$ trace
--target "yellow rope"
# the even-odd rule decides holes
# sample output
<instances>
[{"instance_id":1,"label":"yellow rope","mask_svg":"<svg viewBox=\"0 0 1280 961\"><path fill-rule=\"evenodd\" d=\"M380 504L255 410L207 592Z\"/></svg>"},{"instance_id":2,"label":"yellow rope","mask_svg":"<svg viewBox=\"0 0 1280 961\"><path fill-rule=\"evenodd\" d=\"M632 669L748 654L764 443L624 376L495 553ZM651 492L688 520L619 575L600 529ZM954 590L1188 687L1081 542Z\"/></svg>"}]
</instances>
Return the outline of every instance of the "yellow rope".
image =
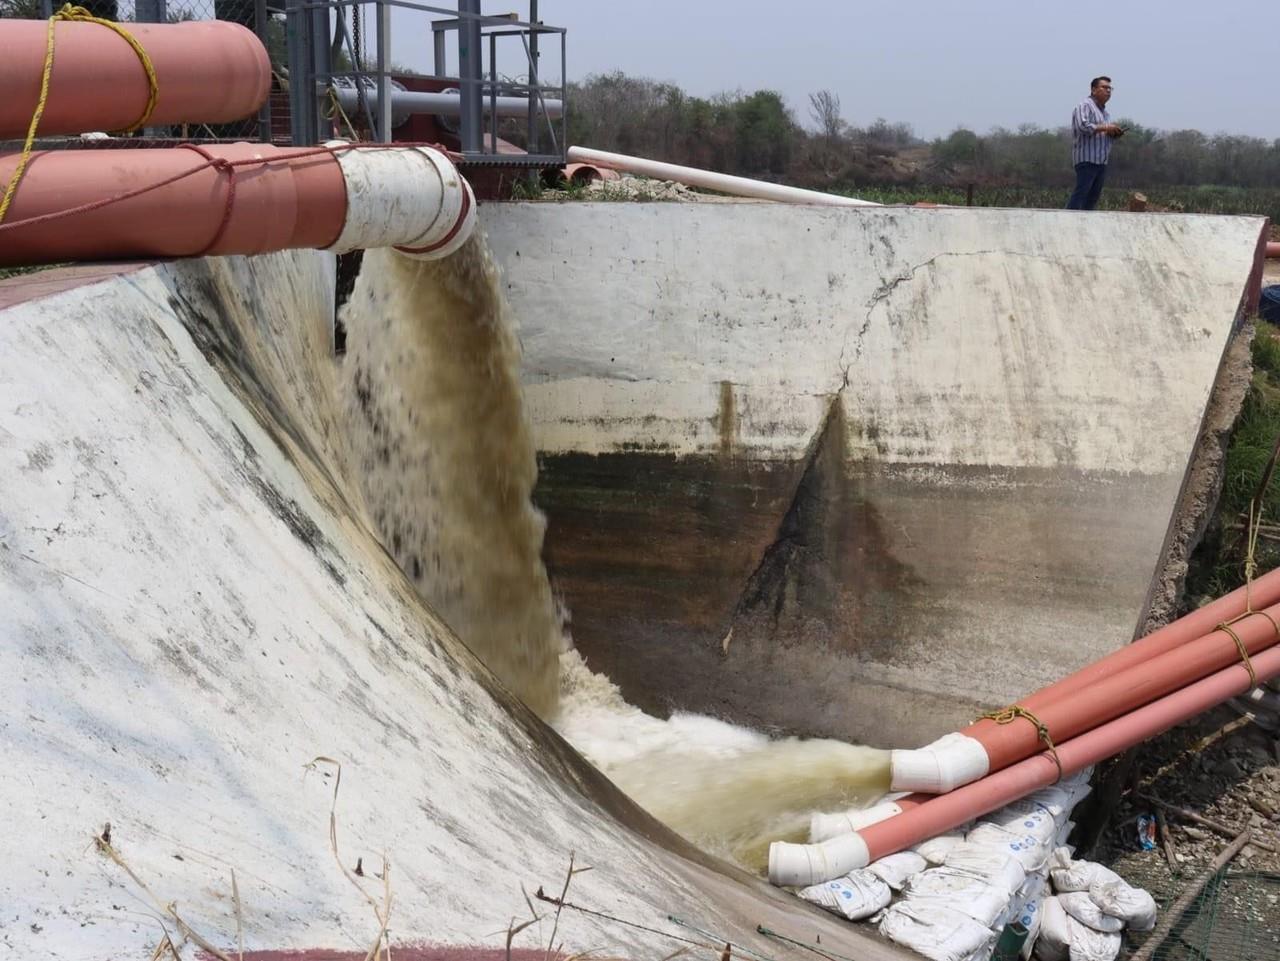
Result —
<instances>
[{"instance_id":1,"label":"yellow rope","mask_svg":"<svg viewBox=\"0 0 1280 961\"><path fill-rule=\"evenodd\" d=\"M1050 733L1047 726L1034 713L1019 705L1016 704L981 715L979 719L989 719L1000 725L1006 725L1020 718L1028 720L1035 728L1039 739L1046 744L1048 753L1058 769L1058 781L1063 777L1063 769Z\"/></svg>"},{"instance_id":2,"label":"yellow rope","mask_svg":"<svg viewBox=\"0 0 1280 961\"><path fill-rule=\"evenodd\" d=\"M361 139L352 122L341 105L333 88L329 87L327 94L332 110L323 115L328 119L332 120L339 116L345 123L352 142L360 142Z\"/></svg>"},{"instance_id":3,"label":"yellow rope","mask_svg":"<svg viewBox=\"0 0 1280 961\"><path fill-rule=\"evenodd\" d=\"M1235 643L1238 652L1251 678L1251 687L1256 687L1258 683L1258 679L1250 658L1246 647L1237 633L1225 622L1218 625L1215 630L1220 630L1228 633Z\"/></svg>"},{"instance_id":4,"label":"yellow rope","mask_svg":"<svg viewBox=\"0 0 1280 961\"><path fill-rule=\"evenodd\" d=\"M28 130L20 158L0 201L0 223L3 221L29 163L38 128L47 104L51 75L54 62L55 26L58 21L73 21L94 23L104 26L121 36L135 52L147 77L149 89L147 104L137 121L123 132L130 133L146 124L154 111L158 98L158 82L153 63L143 47L127 30L115 22L94 16L85 8L67 3L48 20L46 50L38 99Z\"/></svg>"},{"instance_id":5,"label":"yellow rope","mask_svg":"<svg viewBox=\"0 0 1280 961\"><path fill-rule=\"evenodd\" d=\"M67 3L54 16L54 20L60 20L95 23L112 30L128 43L138 58L148 81L148 99L143 111L137 120L121 132L130 133L146 125L154 112L158 99L158 81L152 61L140 42L127 30L119 24L110 20L94 16L86 8ZM51 67L51 55L46 69Z\"/></svg>"},{"instance_id":6,"label":"yellow rope","mask_svg":"<svg viewBox=\"0 0 1280 961\"><path fill-rule=\"evenodd\" d=\"M1252 684L1256 687L1258 680L1246 647L1231 626L1247 617L1254 615L1261 615L1269 621L1277 637L1280 637L1280 627L1275 618L1265 611L1253 609L1251 591L1252 582L1257 570L1256 549L1259 528L1261 524L1263 509L1259 504L1255 513L1255 501L1251 501L1249 507L1249 529L1246 543L1247 547L1244 569L1246 581L1246 609L1241 614L1218 625L1214 630L1221 630L1229 634L1235 643L1240 656L1250 675Z\"/></svg>"}]
</instances>

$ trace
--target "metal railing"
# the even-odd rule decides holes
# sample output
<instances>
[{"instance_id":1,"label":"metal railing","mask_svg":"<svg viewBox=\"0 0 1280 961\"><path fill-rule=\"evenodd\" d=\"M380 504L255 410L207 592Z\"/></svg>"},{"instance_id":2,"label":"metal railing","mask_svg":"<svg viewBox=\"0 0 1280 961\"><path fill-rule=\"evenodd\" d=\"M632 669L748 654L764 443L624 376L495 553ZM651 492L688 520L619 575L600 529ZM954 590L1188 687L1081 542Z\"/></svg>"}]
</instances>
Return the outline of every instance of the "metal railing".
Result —
<instances>
[{"instance_id":1,"label":"metal railing","mask_svg":"<svg viewBox=\"0 0 1280 961\"><path fill-rule=\"evenodd\" d=\"M457 139L460 151L468 161L539 167L563 164L567 141L566 30L537 21L538 0L528 0L528 20L509 14L489 17L480 13L480 0L458 0L457 9L411 0L80 0L96 15L123 22L152 23L207 19L235 21L253 29L269 52L273 74L272 93L256 116L232 123L162 126L89 143L96 147L160 145L183 142L255 141L312 145L338 136L389 143L394 128L411 112L436 113L438 128ZM396 70L390 58L392 9L425 15L421 37L430 29L431 47L421 50L422 60L429 56L432 72L413 75L447 96L407 90L392 77ZM539 67L548 36L558 48L559 79L547 85ZM499 72L499 44L522 66L512 80ZM84 144L79 137L50 137L37 140L42 150ZM449 37L457 37L457 72L449 74ZM40 0L47 16L62 0ZM373 28L366 36L365 13L372 6ZM19 142L0 142L0 150L20 148Z\"/></svg>"},{"instance_id":2,"label":"metal railing","mask_svg":"<svg viewBox=\"0 0 1280 961\"><path fill-rule=\"evenodd\" d=\"M393 81L390 57L392 8L440 17L431 21L433 73L417 75L444 89L457 89L458 103L447 112L458 115L456 134L462 154L467 160L542 165L562 163L567 133L565 29L537 22L537 0L529 0L529 21L513 15L483 16L478 0L459 0L457 10L411 0L287 0L292 140L299 144L317 143L335 135L335 114L345 103L354 106L354 117L345 116L351 127L359 126L372 141L391 142L398 104L410 105L415 97ZM527 155L501 152L502 117L511 113L511 99L524 100L522 136ZM519 39L526 79L505 80L498 73L498 42ZM554 87L541 82L539 39L550 35L559 39L560 81ZM447 37L457 34L458 74L447 73ZM363 11L373 7L373 58L362 29Z\"/></svg>"}]
</instances>

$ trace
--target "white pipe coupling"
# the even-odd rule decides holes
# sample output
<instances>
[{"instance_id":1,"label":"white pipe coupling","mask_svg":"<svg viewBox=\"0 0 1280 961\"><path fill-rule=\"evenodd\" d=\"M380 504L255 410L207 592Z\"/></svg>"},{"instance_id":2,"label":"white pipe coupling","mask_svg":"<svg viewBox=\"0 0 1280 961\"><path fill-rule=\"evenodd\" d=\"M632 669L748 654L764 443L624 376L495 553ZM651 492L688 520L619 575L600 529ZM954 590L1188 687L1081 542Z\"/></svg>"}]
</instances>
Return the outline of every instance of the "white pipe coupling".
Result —
<instances>
[{"instance_id":1,"label":"white pipe coupling","mask_svg":"<svg viewBox=\"0 0 1280 961\"><path fill-rule=\"evenodd\" d=\"M326 143L334 150L347 187L347 213L342 231L330 250L336 253L390 246L405 255L419 259L440 259L454 252L469 238L476 224L476 203L469 185L446 155L430 147L354 147L340 140Z\"/></svg>"},{"instance_id":2,"label":"white pipe coupling","mask_svg":"<svg viewBox=\"0 0 1280 961\"><path fill-rule=\"evenodd\" d=\"M812 814L810 821L809 839L811 843L819 843L839 836L856 832L866 827L902 813L902 808L894 802L887 801L862 809L853 809L833 814Z\"/></svg>"},{"instance_id":3,"label":"white pipe coupling","mask_svg":"<svg viewBox=\"0 0 1280 961\"><path fill-rule=\"evenodd\" d=\"M953 732L922 748L911 750L895 750L891 752L891 790L942 794L985 776L988 772L990 762L985 747L975 739L957 732Z\"/></svg>"},{"instance_id":4,"label":"white pipe coupling","mask_svg":"<svg viewBox=\"0 0 1280 961\"><path fill-rule=\"evenodd\" d=\"M857 833L844 835L816 844L797 844L785 842L774 842L770 845L768 875L771 883L781 886L807 886L839 878L858 868L866 867L869 862L869 852L866 844Z\"/></svg>"}]
</instances>

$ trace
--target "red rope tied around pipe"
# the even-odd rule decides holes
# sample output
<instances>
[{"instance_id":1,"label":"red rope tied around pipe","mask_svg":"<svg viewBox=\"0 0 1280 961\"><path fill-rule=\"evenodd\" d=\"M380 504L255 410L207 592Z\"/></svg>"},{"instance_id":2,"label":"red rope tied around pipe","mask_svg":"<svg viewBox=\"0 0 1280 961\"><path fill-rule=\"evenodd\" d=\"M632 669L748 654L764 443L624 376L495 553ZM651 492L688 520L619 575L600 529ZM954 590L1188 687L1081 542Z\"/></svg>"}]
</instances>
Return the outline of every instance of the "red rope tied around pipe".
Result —
<instances>
[{"instance_id":1,"label":"red rope tied around pipe","mask_svg":"<svg viewBox=\"0 0 1280 961\"><path fill-rule=\"evenodd\" d=\"M181 144L180 148L190 149L206 159L206 167L225 173L227 177L227 185L223 213L218 226L210 242L192 256L203 256L216 247L224 235L232 216L236 193L235 164L222 158L213 156L203 147L193 144Z\"/></svg>"},{"instance_id":2,"label":"red rope tied around pipe","mask_svg":"<svg viewBox=\"0 0 1280 961\"><path fill-rule=\"evenodd\" d=\"M211 168L227 172L228 185L223 216L211 242L193 256L204 256L223 236L230 218L235 192L234 172L237 168L264 165L323 155L335 156L342 151L357 150L408 149L418 147L430 147L439 151L455 162L462 159L460 154L450 151L436 143L408 143L343 145L308 148L273 157L258 157L233 160L211 156L203 146L185 143L179 147L190 149L208 159L187 170L136 189L62 210L0 224L0 234L94 211L163 188Z\"/></svg>"}]
</instances>

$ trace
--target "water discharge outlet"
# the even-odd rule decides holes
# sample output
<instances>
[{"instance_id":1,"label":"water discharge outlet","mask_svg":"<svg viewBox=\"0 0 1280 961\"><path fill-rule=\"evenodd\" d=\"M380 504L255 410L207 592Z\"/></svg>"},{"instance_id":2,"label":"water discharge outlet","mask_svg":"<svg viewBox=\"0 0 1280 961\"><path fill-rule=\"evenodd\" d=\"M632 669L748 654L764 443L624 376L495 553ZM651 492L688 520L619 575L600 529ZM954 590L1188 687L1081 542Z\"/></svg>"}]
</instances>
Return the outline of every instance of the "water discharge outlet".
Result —
<instances>
[{"instance_id":1,"label":"water discharge outlet","mask_svg":"<svg viewBox=\"0 0 1280 961\"><path fill-rule=\"evenodd\" d=\"M337 253L386 245L421 260L448 256L466 241L475 225L475 200L469 185L443 151L428 146L358 147L333 142L317 148L281 148L263 144L189 145L185 148L38 152L33 155L0 230L0 265L10 266L68 261L263 253L295 248L320 248ZM7 183L20 160L15 154L0 158L0 183Z\"/></svg>"}]
</instances>

